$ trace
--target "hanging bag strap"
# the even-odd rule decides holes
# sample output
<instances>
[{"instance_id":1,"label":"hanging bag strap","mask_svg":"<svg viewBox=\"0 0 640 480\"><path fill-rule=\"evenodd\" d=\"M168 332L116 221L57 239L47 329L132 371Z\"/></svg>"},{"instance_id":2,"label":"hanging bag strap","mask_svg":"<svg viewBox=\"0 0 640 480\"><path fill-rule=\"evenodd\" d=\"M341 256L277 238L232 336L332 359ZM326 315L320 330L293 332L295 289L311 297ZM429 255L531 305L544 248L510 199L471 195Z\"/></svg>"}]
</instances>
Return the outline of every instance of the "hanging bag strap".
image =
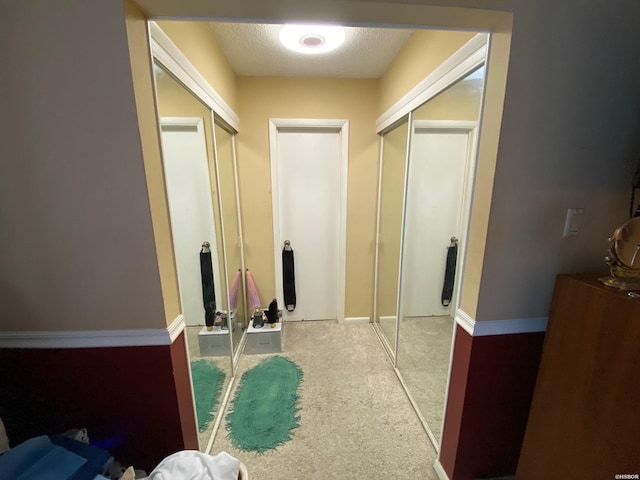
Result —
<instances>
[{"instance_id":1,"label":"hanging bag strap","mask_svg":"<svg viewBox=\"0 0 640 480\"><path fill-rule=\"evenodd\" d=\"M294 312L296 305L295 275L294 260L294 253L290 245L290 241L286 240L282 253L283 288L284 300L285 309L289 312Z\"/></svg>"},{"instance_id":2,"label":"hanging bag strap","mask_svg":"<svg viewBox=\"0 0 640 480\"><path fill-rule=\"evenodd\" d=\"M442 305L446 307L449 306L452 298L455 281L455 273L457 260L458 240L454 237L451 238L451 243L447 250L446 266L441 301Z\"/></svg>"},{"instance_id":3,"label":"hanging bag strap","mask_svg":"<svg viewBox=\"0 0 640 480\"><path fill-rule=\"evenodd\" d=\"M204 242L200 254L200 261L202 286L203 304L205 312L205 325L211 328L214 324L216 309L216 304L214 284L212 262L210 249L210 245L208 242Z\"/></svg>"}]
</instances>

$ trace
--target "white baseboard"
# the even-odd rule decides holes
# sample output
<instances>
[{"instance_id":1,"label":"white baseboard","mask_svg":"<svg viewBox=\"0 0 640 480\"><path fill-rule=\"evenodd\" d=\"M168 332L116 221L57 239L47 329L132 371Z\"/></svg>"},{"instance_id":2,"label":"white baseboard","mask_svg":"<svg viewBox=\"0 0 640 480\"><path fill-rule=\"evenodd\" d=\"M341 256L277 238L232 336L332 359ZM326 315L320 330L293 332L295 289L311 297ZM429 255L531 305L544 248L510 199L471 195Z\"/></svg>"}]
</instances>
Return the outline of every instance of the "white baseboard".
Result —
<instances>
[{"instance_id":1,"label":"white baseboard","mask_svg":"<svg viewBox=\"0 0 640 480\"><path fill-rule=\"evenodd\" d=\"M440 463L437 459L435 463L433 466L435 472L439 479L440 480L449 480L449 478L444 469Z\"/></svg>"},{"instance_id":2,"label":"white baseboard","mask_svg":"<svg viewBox=\"0 0 640 480\"><path fill-rule=\"evenodd\" d=\"M457 309L454 321L472 336L476 337L479 336L505 335L542 332L546 331L547 317L539 317L497 320L481 321L477 321L461 309Z\"/></svg>"},{"instance_id":3,"label":"white baseboard","mask_svg":"<svg viewBox=\"0 0 640 480\"><path fill-rule=\"evenodd\" d=\"M346 325L350 326L355 325L361 325L370 323L370 318L368 317L345 317L344 320L343 324Z\"/></svg>"},{"instance_id":4,"label":"white baseboard","mask_svg":"<svg viewBox=\"0 0 640 480\"><path fill-rule=\"evenodd\" d=\"M181 313L167 328L147 329L103 330L59 331L26 331L12 332L8 331L0 332L0 348L44 349L81 348L117 347L136 346L148 346L171 345L185 328L184 318Z\"/></svg>"},{"instance_id":5,"label":"white baseboard","mask_svg":"<svg viewBox=\"0 0 640 480\"><path fill-rule=\"evenodd\" d=\"M395 315L391 316L380 316L379 319L380 323L385 322L394 322L397 320L397 316Z\"/></svg>"}]
</instances>

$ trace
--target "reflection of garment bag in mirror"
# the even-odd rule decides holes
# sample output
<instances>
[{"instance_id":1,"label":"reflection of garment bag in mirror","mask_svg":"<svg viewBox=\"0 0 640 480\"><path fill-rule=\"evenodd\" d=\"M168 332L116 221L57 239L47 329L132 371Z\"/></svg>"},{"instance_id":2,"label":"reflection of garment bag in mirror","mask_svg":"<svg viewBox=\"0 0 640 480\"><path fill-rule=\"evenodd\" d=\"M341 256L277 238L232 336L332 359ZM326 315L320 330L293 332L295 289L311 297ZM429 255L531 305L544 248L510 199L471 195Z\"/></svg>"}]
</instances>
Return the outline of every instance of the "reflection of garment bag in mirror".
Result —
<instances>
[{"instance_id":1,"label":"reflection of garment bag in mirror","mask_svg":"<svg viewBox=\"0 0 640 480\"><path fill-rule=\"evenodd\" d=\"M203 248L200 253L200 262L202 283L203 303L205 314L205 323L207 327L213 327L216 309L216 302L214 289L213 272L211 255L211 251L205 251Z\"/></svg>"},{"instance_id":2,"label":"reflection of garment bag in mirror","mask_svg":"<svg viewBox=\"0 0 640 480\"><path fill-rule=\"evenodd\" d=\"M294 255L293 251L289 245L286 245L282 252L283 285L284 301L285 308L290 312L293 312L296 306L295 276L294 265Z\"/></svg>"},{"instance_id":3,"label":"reflection of garment bag in mirror","mask_svg":"<svg viewBox=\"0 0 640 480\"><path fill-rule=\"evenodd\" d=\"M451 245L448 247L446 263L444 282L441 299L442 305L446 307L450 304L452 297L454 286L457 255L458 246L456 241L452 241Z\"/></svg>"}]
</instances>

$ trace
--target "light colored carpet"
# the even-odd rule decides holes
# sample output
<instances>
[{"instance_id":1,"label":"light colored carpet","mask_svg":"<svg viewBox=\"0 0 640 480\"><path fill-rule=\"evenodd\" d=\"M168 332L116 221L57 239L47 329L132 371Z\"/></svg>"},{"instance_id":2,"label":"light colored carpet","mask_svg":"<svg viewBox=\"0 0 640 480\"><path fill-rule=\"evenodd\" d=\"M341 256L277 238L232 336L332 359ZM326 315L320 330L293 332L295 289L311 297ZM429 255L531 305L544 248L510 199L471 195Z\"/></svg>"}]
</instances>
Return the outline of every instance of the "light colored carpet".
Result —
<instances>
[{"instance_id":1,"label":"light colored carpet","mask_svg":"<svg viewBox=\"0 0 640 480\"><path fill-rule=\"evenodd\" d=\"M220 357L200 356L199 352L198 333L203 326L187 326L185 330L189 353L190 361L196 361L202 359L215 362L216 366L225 374L225 379L221 389L220 402L223 398L231 378L231 370L230 359L227 357ZM200 451L205 451L213 430L215 421L212 421L205 430L199 433L199 439ZM215 418L219 412L214 411Z\"/></svg>"},{"instance_id":2,"label":"light colored carpet","mask_svg":"<svg viewBox=\"0 0 640 480\"><path fill-rule=\"evenodd\" d=\"M275 450L261 454L240 451L233 447L224 428L218 431L211 454L225 450L247 465L251 480L314 479L324 480L331 479L354 478L402 480L406 479L437 480L433 470L436 454L405 394L371 326L367 325L343 326L334 321L313 322L287 322L284 327L284 348L281 354L296 362L304 371L304 379L300 391L300 427L293 431L293 440ZM270 355L242 355L238 375L251 368Z\"/></svg>"},{"instance_id":3,"label":"light colored carpet","mask_svg":"<svg viewBox=\"0 0 640 480\"><path fill-rule=\"evenodd\" d=\"M454 321L452 317L414 317L404 318L400 326L398 362L398 368L408 389L435 437L440 440L444 406L445 394Z\"/></svg>"}]
</instances>

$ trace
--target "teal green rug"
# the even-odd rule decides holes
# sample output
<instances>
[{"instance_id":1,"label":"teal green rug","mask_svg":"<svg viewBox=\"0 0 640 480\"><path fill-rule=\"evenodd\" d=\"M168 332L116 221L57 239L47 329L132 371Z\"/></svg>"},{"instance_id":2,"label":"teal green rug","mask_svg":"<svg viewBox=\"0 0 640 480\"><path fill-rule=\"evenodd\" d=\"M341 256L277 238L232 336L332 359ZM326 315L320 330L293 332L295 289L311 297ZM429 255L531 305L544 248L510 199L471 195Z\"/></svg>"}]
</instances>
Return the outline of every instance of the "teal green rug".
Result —
<instances>
[{"instance_id":1,"label":"teal green rug","mask_svg":"<svg viewBox=\"0 0 640 480\"><path fill-rule=\"evenodd\" d=\"M218 368L214 362L206 360L191 361L191 370L196 409L198 427L200 432L204 431L213 419L215 410L218 404L223 385L225 380L226 374Z\"/></svg>"},{"instance_id":2,"label":"teal green rug","mask_svg":"<svg viewBox=\"0 0 640 480\"><path fill-rule=\"evenodd\" d=\"M302 381L303 373L299 366L285 357L275 356L265 360L243 374L226 418L226 425L232 445L243 451L254 451L260 453L273 449L291 440L291 431L298 427L300 418L298 402L299 398L298 389Z\"/></svg>"}]
</instances>

